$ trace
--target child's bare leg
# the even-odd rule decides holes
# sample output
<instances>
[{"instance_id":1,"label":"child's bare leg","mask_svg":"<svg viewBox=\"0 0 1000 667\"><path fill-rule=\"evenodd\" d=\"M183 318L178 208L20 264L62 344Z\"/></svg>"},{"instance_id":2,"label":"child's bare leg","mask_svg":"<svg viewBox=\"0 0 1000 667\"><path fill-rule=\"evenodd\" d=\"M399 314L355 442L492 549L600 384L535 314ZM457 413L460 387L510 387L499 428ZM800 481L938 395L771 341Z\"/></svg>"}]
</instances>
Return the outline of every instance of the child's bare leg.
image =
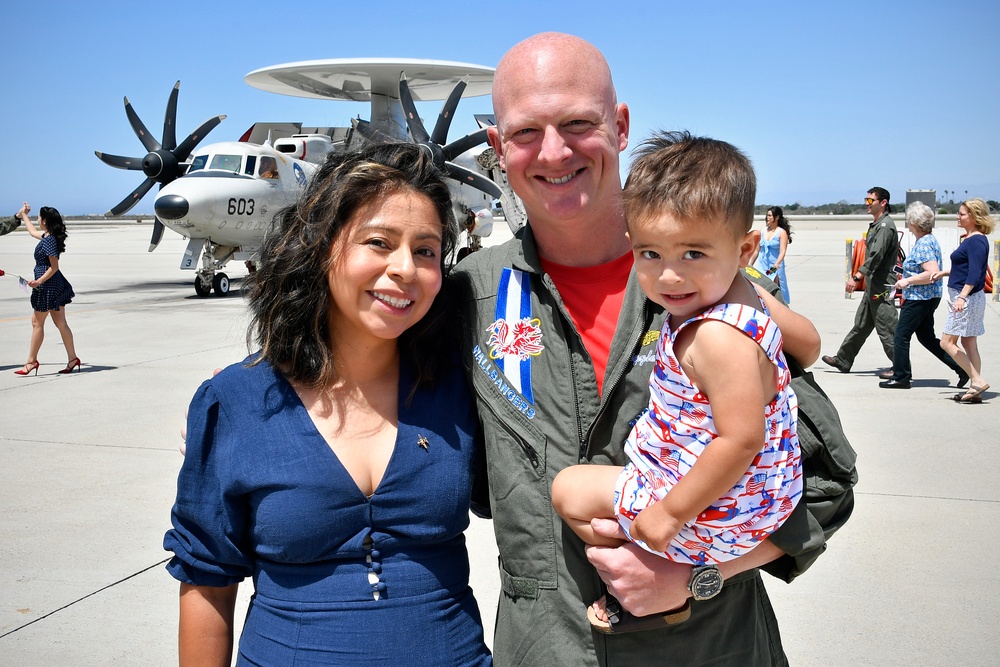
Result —
<instances>
[{"instance_id":1,"label":"child's bare leg","mask_svg":"<svg viewBox=\"0 0 1000 667\"><path fill-rule=\"evenodd\" d=\"M596 518L614 519L615 515L613 499L618 477L622 469L616 466L598 465L574 465L560 471L554 479L552 487L552 500L554 508L572 530L587 544L601 546L619 546L624 541L600 536L593 531L590 524L591 519Z\"/></svg>"}]
</instances>

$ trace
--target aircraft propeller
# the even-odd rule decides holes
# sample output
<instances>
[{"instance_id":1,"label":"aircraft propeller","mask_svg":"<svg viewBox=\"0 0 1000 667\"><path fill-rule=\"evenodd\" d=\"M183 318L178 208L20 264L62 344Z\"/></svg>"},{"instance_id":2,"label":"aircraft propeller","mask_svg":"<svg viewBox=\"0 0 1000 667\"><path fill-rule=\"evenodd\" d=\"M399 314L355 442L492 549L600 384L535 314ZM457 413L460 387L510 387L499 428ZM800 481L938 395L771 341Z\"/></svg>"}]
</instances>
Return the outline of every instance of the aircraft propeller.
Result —
<instances>
[{"instance_id":1,"label":"aircraft propeller","mask_svg":"<svg viewBox=\"0 0 1000 667\"><path fill-rule=\"evenodd\" d=\"M482 129L467 135L451 143L445 144L454 113L467 85L467 79L461 80L454 88L443 106L432 133L428 134L418 114L404 73L400 78L399 87L399 97L410 133L415 142L430 153L437 167L455 180L475 188L499 200L503 195L502 191L495 182L473 171L452 162L455 158L476 146L486 141L487 131Z\"/></svg>"},{"instance_id":2,"label":"aircraft propeller","mask_svg":"<svg viewBox=\"0 0 1000 667\"><path fill-rule=\"evenodd\" d=\"M147 194L154 184L159 183L161 187L183 175L186 169L185 161L200 141L227 116L219 115L206 121L178 145L175 133L177 101L180 84L178 80L171 91L166 110L161 143L157 142L135 112L127 97L124 98L125 111L134 132L148 152L143 158L113 155L95 151L96 156L109 166L129 170L141 170L147 178L117 205L106 214L116 216L126 213ZM161 240L164 228L159 219L155 218L149 251L153 251Z\"/></svg>"}]
</instances>

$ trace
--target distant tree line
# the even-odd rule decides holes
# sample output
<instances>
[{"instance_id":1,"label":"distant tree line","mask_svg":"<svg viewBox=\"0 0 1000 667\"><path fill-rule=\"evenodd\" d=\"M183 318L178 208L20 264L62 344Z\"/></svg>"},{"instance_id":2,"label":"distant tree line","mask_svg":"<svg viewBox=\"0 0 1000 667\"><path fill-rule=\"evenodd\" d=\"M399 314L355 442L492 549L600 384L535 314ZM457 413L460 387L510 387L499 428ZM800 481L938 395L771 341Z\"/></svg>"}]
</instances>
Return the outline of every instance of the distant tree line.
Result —
<instances>
[{"instance_id":1,"label":"distant tree line","mask_svg":"<svg viewBox=\"0 0 1000 667\"><path fill-rule=\"evenodd\" d=\"M793 213L799 215L862 215L867 213L865 203L852 203L845 200L839 202L813 206L808 206L797 203L785 204L781 206L785 214ZM936 205L938 214L957 214L961 201L950 201L946 202L938 201ZM1000 202L988 198L987 203L993 213L1000 213ZM755 215L764 215L771 204L755 206ZM901 212L905 205L905 199L901 201L895 201L891 202L895 211Z\"/></svg>"}]
</instances>

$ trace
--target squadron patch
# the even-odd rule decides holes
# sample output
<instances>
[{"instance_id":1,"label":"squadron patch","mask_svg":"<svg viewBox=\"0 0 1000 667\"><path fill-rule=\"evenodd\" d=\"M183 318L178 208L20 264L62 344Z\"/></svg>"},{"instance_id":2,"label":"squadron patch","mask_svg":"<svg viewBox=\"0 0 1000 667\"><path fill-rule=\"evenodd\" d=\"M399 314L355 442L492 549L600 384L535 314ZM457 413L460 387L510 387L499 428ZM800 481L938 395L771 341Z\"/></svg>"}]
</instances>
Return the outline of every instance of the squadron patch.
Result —
<instances>
[{"instance_id":1,"label":"squadron patch","mask_svg":"<svg viewBox=\"0 0 1000 667\"><path fill-rule=\"evenodd\" d=\"M490 335L487 344L490 358L508 380L510 388L522 395L528 403L534 404L531 377L531 360L543 351L541 323L539 319L532 316L530 285L531 277L528 273L507 267L502 270L498 283L494 321L485 331Z\"/></svg>"},{"instance_id":2,"label":"squadron patch","mask_svg":"<svg viewBox=\"0 0 1000 667\"><path fill-rule=\"evenodd\" d=\"M498 319L485 330L490 334L487 344L490 350L490 358L495 360L504 357L514 357L525 362L529 357L539 355L544 348L540 341L542 336L540 320L523 318L510 325L506 320Z\"/></svg>"}]
</instances>

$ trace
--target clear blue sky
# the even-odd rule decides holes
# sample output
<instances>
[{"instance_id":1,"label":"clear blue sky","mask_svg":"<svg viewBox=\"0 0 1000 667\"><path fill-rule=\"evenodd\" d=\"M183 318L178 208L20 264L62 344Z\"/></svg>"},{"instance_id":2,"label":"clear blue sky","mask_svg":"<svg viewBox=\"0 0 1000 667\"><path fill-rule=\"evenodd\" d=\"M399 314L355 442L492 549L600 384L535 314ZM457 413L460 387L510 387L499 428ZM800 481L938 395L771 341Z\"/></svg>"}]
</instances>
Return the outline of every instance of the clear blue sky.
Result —
<instances>
[{"instance_id":1,"label":"clear blue sky","mask_svg":"<svg viewBox=\"0 0 1000 667\"><path fill-rule=\"evenodd\" d=\"M344 125L357 113L367 118L367 105L277 96L246 86L242 77L256 68L302 60L361 57L433 58L494 66L509 46L538 31L558 30L580 35L600 47L610 62L620 99L631 107L633 146L653 129L682 129L731 141L749 153L758 171L758 204L860 202L869 186L882 185L900 202L906 189L955 190L958 195L1000 199L1000 84L1000 4L996 0L929 2L918 0L817 3L800 1L611 2L495 0L491 2L226 2L8 2L0 12L4 29L4 63L0 73L3 176L0 180L0 213L13 213L22 200L55 207L70 215L105 212L141 182L141 172L116 171L97 160L93 150L140 157L145 152L127 123L121 98L127 95L144 123L159 138L168 92L181 80L177 130L179 141L211 115L229 116L205 141L236 140L254 121L300 121L307 125ZM460 104L451 137L475 129L472 113L490 112L490 97L467 99ZM150 214L155 188L133 211ZM419 109L432 123L439 109L434 102Z\"/></svg>"}]
</instances>

